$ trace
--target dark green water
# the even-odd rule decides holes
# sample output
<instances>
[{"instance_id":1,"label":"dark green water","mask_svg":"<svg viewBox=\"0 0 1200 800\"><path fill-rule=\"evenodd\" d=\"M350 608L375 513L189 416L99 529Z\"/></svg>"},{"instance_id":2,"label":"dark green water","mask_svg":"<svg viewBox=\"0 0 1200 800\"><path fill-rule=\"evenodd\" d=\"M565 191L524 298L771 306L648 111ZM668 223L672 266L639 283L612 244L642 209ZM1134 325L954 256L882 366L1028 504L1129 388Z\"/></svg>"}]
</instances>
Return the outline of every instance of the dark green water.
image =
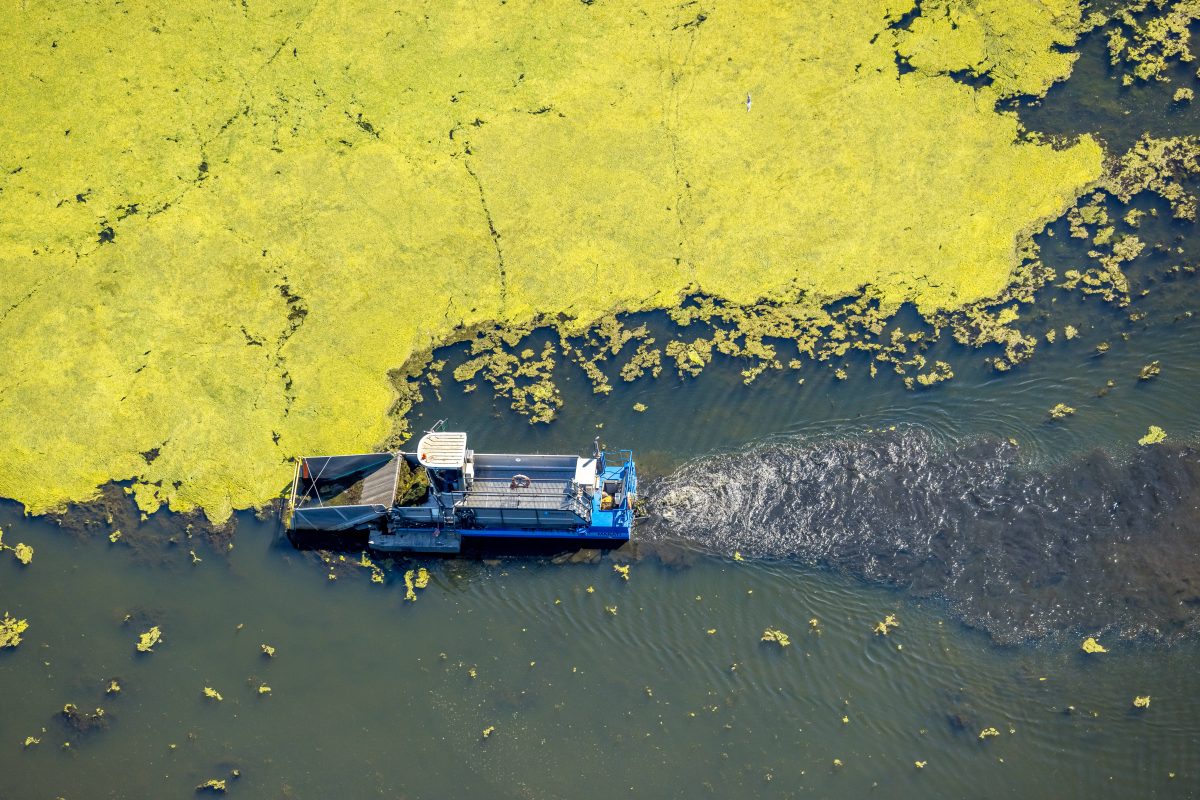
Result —
<instances>
[{"instance_id":1,"label":"dark green water","mask_svg":"<svg viewBox=\"0 0 1200 800\"><path fill-rule=\"evenodd\" d=\"M32 543L37 553L28 568L0 553L0 610L31 621L20 648L0 653L0 798L188 797L202 780L231 777L229 796L256 797L901 797L1193 797L1200 793L1200 640L1195 636L1200 580L1194 447L1200 435L1197 278L1166 274L1166 266L1200 260L1195 228L1163 217L1145 224L1147 241L1169 241L1186 252L1147 254L1130 267L1131 278L1151 293L1123 311L1055 289L1045 291L1032 332L1072 324L1081 332L1007 374L993 373L977 352L943 341L927 355L954 363L956 379L915 393L853 361L846 382L822 366L765 375L751 388L742 387L738 363L718 360L697 380L615 381L612 395L596 398L579 372L561 371L566 407L552 426L531 427L483 392L462 396L452 384L416 411L416 428L445 417L482 451L585 452L597 432L613 447L635 447L650 496L677 503L642 529L647 544L624 582L606 557L594 564L557 564L540 557L386 563L386 584L369 583L367 570L336 561L336 582L316 554L295 552L273 521L242 515L231 551L188 537L182 520L161 514L110 545L105 525L84 536L0 505L6 544ZM1064 130L1111 87L1090 56L1040 110L1043 130ZM1047 261L1060 269L1078 265L1063 224L1042 241ZM103 727L80 733L59 714L65 703L105 710ZM415 603L404 602L403 570L422 563L434 577ZM1164 119L1162 133L1189 130L1143 94L1139 119ZM1135 444L1151 424L1165 427L1172 447L1148 453ZM165 638L152 654L135 653L137 633L159 624ZM1136 139L1135 122L1120 127L1097 116L1082 122L1109 125L1112 140ZM783 649L758 640L768 626L788 632L793 644ZM1099 631L1109 654L1084 656L1079 641ZM1064 422L1047 422L1047 409L1060 401L1078 409ZM1163 364L1159 378L1139 382L1138 371L1153 359ZM871 631L889 613L901 623L887 638ZM958 547L929 547L929 531L943 531ZM1134 695L1151 695L1150 709L1133 709ZM222 692L220 703L202 697L206 685ZM104 694L114 677L123 691Z\"/></svg>"}]
</instances>

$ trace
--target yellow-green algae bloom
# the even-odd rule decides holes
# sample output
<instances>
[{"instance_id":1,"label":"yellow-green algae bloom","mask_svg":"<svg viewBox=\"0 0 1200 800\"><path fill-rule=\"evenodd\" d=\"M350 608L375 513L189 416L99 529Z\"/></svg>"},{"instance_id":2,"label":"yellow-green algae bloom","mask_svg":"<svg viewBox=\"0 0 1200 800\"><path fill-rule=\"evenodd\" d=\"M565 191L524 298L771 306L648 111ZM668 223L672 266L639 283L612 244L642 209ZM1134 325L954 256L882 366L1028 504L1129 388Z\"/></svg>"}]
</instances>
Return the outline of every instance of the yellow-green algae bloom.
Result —
<instances>
[{"instance_id":1,"label":"yellow-green algae bloom","mask_svg":"<svg viewBox=\"0 0 1200 800\"><path fill-rule=\"evenodd\" d=\"M139 639L136 646L137 651L142 652L153 652L153 647L157 645L161 640L161 629L157 626L153 626L147 631L139 635Z\"/></svg>"},{"instance_id":2,"label":"yellow-green algae bloom","mask_svg":"<svg viewBox=\"0 0 1200 800\"><path fill-rule=\"evenodd\" d=\"M15 558L23 565L27 565L31 563L34 553L34 549L28 545L23 543L19 543L12 548Z\"/></svg>"},{"instance_id":3,"label":"yellow-green algae bloom","mask_svg":"<svg viewBox=\"0 0 1200 800\"><path fill-rule=\"evenodd\" d=\"M15 647L21 643L21 634L29 628L28 620L13 618L6 611L0 619L0 648Z\"/></svg>"},{"instance_id":4,"label":"yellow-green algae bloom","mask_svg":"<svg viewBox=\"0 0 1200 800\"><path fill-rule=\"evenodd\" d=\"M1167 436L1163 428L1155 425L1150 425L1147 434L1138 440L1139 446L1147 446L1159 443L1165 440Z\"/></svg>"},{"instance_id":5,"label":"yellow-green algae bloom","mask_svg":"<svg viewBox=\"0 0 1200 800\"><path fill-rule=\"evenodd\" d=\"M1062 403L1058 403L1049 410L1049 416L1053 419L1063 419L1076 413L1076 409L1067 405Z\"/></svg>"},{"instance_id":6,"label":"yellow-green algae bloom","mask_svg":"<svg viewBox=\"0 0 1200 800\"><path fill-rule=\"evenodd\" d=\"M786 647L790 645L790 639L788 635L779 629L766 628L762 634L761 641L776 643L781 647Z\"/></svg>"},{"instance_id":7,"label":"yellow-green algae bloom","mask_svg":"<svg viewBox=\"0 0 1200 800\"><path fill-rule=\"evenodd\" d=\"M406 570L404 577L404 581L406 589L406 600L413 603L417 598L415 589L423 589L428 586L430 579L430 574L426 568L422 567L415 570Z\"/></svg>"},{"instance_id":8,"label":"yellow-green algae bloom","mask_svg":"<svg viewBox=\"0 0 1200 800\"><path fill-rule=\"evenodd\" d=\"M388 438L411 401L389 381L389 371L419 366L432 348L489 325L518 326L549 320L574 333L615 312L674 307L684 293L701 292L738 304L801 296L813 307L870 288L884 315L908 301L926 316L997 296L1009 282L1029 234L1066 211L1101 175L1103 150L1091 136L1057 146L1022 137L1015 114L995 110L997 99L1040 93L1069 74L1076 55L1066 51L1087 26L1078 0L928 0L907 28L897 27L915 0L856 0L813 7L754 2L708 9L661 0L545 6L517 0L488 9L441 2L353 7L282 1L205 7L23 4L0 22L0 330L11 356L0 363L1 492L38 514L93 497L107 480L131 480L141 509L203 510L214 522L269 499L289 480L297 453L360 451ZM513 398L546 419L558 400L541 382L538 396ZM951 76L963 70L993 79L974 89ZM676 358L704 363L702 351L686 347ZM897 53L916 70L898 74Z\"/></svg>"}]
</instances>

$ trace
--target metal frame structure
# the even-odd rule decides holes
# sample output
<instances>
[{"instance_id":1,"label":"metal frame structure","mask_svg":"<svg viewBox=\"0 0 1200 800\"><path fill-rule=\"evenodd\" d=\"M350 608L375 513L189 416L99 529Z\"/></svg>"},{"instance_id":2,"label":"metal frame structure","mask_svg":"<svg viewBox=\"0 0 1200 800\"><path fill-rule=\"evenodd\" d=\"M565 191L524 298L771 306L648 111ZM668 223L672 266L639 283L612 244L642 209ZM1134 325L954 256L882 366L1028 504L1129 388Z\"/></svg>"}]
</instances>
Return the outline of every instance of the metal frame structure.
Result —
<instances>
[{"instance_id":1,"label":"metal frame structure","mask_svg":"<svg viewBox=\"0 0 1200 800\"><path fill-rule=\"evenodd\" d=\"M458 552L463 538L540 538L616 542L630 539L638 481L632 450L600 451L598 444L594 456L523 454L478 454L466 449L462 458L433 462L424 456L446 437L465 435L439 433L440 439L428 447L424 438L415 453L397 452L302 458L297 462L286 519L289 531L367 531L369 546L382 551ZM396 505L401 460L414 469L426 469L431 488L422 502L412 505ZM322 488L341 493L323 497ZM391 494L382 500L388 486Z\"/></svg>"}]
</instances>

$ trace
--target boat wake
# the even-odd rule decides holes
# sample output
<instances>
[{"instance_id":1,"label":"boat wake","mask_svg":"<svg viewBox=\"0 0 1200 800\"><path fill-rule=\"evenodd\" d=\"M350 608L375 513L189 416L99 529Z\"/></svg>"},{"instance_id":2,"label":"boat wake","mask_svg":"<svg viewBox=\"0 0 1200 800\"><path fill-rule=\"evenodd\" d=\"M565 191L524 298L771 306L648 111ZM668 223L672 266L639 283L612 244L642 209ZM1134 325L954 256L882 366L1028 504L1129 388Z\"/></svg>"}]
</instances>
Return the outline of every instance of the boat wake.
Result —
<instances>
[{"instance_id":1,"label":"boat wake","mask_svg":"<svg viewBox=\"0 0 1200 800\"><path fill-rule=\"evenodd\" d=\"M1001 439L979 439L947 448L922 429L909 429L861 436L770 440L744 450L696 459L648 488L655 518L639 531L639 538L652 541L685 540L715 553L790 559L837 568L866 579L945 599L966 622L985 629L1000 641L1017 641L1061 630L1108 631L1127 637L1146 635L1168 639L1200 629L1200 453L1188 447L1148 446L1123 463L1097 451L1048 471L1023 465L1016 445Z\"/></svg>"}]
</instances>

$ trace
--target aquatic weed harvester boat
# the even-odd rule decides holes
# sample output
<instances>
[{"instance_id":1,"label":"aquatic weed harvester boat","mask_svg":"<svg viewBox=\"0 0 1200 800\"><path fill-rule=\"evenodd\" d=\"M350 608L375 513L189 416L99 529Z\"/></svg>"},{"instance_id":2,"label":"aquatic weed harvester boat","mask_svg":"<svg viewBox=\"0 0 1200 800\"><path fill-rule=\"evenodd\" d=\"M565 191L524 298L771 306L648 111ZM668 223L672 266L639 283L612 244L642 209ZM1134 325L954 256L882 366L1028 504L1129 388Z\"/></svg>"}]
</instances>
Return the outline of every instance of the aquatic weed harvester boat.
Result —
<instances>
[{"instance_id":1,"label":"aquatic weed harvester boat","mask_svg":"<svg viewBox=\"0 0 1200 800\"><path fill-rule=\"evenodd\" d=\"M477 453L467 447L467 433L434 430L421 437L415 453L400 452L304 457L297 462L286 521L290 533L368 531L368 547L376 551L458 553L465 539L488 538L569 540L588 546L610 545L628 541L633 525L638 476L631 450L603 451L597 439L592 456Z\"/></svg>"}]
</instances>

